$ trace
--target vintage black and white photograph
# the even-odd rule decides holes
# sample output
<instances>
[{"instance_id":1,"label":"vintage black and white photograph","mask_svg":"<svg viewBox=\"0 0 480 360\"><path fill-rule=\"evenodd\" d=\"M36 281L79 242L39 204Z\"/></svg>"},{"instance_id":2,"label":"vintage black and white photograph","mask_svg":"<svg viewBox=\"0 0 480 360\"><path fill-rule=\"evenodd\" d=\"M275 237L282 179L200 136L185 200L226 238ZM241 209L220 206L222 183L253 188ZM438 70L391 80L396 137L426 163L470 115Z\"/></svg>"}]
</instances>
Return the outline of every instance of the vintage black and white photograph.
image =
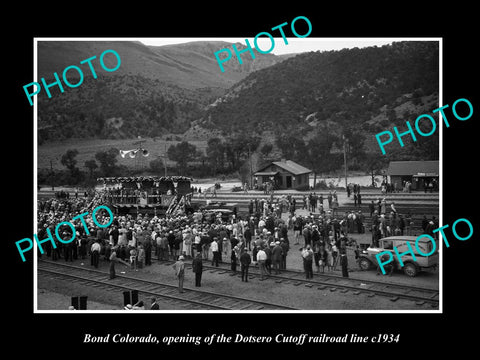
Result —
<instances>
[{"instance_id":1,"label":"vintage black and white photograph","mask_svg":"<svg viewBox=\"0 0 480 360\"><path fill-rule=\"evenodd\" d=\"M442 260L438 253L445 245L440 235L442 174L441 132L446 130L442 119L442 38L323 38L306 36L309 24L300 17L295 33L285 27L286 39L277 33L246 38L35 38L36 77L25 89L25 106L32 104L35 120L35 233L38 239L33 245L35 312L200 312L257 313L350 312L398 312L437 313L442 311ZM469 113L469 102L460 100L443 109L451 124ZM465 225L458 224L458 232L465 236Z\"/></svg>"}]
</instances>

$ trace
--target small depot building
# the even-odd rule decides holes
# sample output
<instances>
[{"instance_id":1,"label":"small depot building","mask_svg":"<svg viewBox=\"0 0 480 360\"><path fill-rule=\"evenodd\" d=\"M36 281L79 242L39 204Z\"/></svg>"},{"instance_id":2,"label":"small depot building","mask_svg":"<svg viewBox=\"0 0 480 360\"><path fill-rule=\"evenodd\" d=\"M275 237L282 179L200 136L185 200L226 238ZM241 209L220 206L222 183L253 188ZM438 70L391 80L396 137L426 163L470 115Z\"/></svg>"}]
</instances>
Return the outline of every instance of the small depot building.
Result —
<instances>
[{"instance_id":1,"label":"small depot building","mask_svg":"<svg viewBox=\"0 0 480 360\"><path fill-rule=\"evenodd\" d=\"M390 161L387 174L390 178L390 183L395 185L396 189L402 189L404 185L407 181L412 183L411 190L418 190L433 189L433 191L438 191L439 177L439 161Z\"/></svg>"},{"instance_id":2,"label":"small depot building","mask_svg":"<svg viewBox=\"0 0 480 360\"><path fill-rule=\"evenodd\" d=\"M309 176L312 171L293 161L283 159L280 161L274 161L258 170L253 174L257 186L261 187L267 183L274 183L277 189L294 189L300 186L309 185Z\"/></svg>"}]
</instances>

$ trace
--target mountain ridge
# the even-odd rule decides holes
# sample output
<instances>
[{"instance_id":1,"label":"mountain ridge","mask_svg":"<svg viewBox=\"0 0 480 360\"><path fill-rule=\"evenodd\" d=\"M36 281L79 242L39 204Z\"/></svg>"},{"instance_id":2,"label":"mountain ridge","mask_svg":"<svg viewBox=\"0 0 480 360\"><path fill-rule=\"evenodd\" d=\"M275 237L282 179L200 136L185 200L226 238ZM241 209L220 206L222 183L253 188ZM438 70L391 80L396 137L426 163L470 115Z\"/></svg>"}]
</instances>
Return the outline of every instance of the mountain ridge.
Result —
<instances>
[{"instance_id":1,"label":"mountain ridge","mask_svg":"<svg viewBox=\"0 0 480 360\"><path fill-rule=\"evenodd\" d=\"M438 104L439 78L439 47L436 41L405 41L379 47L355 48L336 51L309 52L282 57L268 56L240 63L234 58L225 64L227 70L223 74L209 54L221 43L200 43L151 47L140 44L116 44L128 53L125 57L126 66L118 73L92 80L53 99L39 102L39 124L50 128L39 136L42 141L72 137L118 138L151 137L174 133L201 138L259 135L271 130L274 134L272 142L279 141L276 148L289 152L291 139L295 137L306 143L314 140L321 144L322 133L331 133L327 146L329 152L342 147L339 139L344 135L348 137L350 154L376 151L371 139L375 133L402 124L412 116L422 113ZM433 136L402 149L392 149L391 156L438 156L438 138ZM164 65L183 74L176 76L173 70L168 74L155 72L156 76L150 74ZM108 43L85 46L91 52ZM287 155L301 157L301 151ZM82 53L78 48L69 55ZM140 52L131 54L128 49Z\"/></svg>"},{"instance_id":2,"label":"mountain ridge","mask_svg":"<svg viewBox=\"0 0 480 360\"><path fill-rule=\"evenodd\" d=\"M217 41L213 42L203 41L181 44L158 46L149 46L137 41L38 41L38 77L52 78L55 71L60 77L65 67L73 65L81 67L84 74L84 82L76 88L70 88L65 85L63 94L54 85L50 90L53 94L50 100L43 90L37 95L39 102L39 129L49 129L39 133L39 142L55 139L69 138L73 135L80 137L125 138L139 136L157 136L162 133L182 133L188 129L191 121L199 117L203 108L223 94L225 90L251 72L285 59L268 54L252 59L246 58L243 65L233 60L225 64L227 71L222 74L213 53L220 48L231 46L229 42ZM117 71L111 72L104 71L99 64L99 57L104 51L109 49L117 51L121 59L121 64ZM80 66L80 61L96 56L91 62L98 76L95 80L90 72L88 63ZM71 81L77 72L71 70L67 76Z\"/></svg>"},{"instance_id":3,"label":"mountain ridge","mask_svg":"<svg viewBox=\"0 0 480 360\"><path fill-rule=\"evenodd\" d=\"M118 75L138 75L146 77L190 90L205 87L217 87L226 89L238 81L249 73L283 60L285 57L277 57L271 54L261 54L256 51L255 60L245 55L242 59L244 63L240 65L234 57L224 64L226 71L222 74L213 53L225 47L231 47L232 43L221 41L198 41L181 44L155 46L145 45L138 41L38 41L38 72L40 77L53 78L53 72L61 73L65 67L72 65L80 66L86 77L91 76L87 64L80 65L81 61L94 56L98 57L91 61L96 71L103 76ZM107 49L115 50L120 56L122 62L120 68L113 73L103 72L98 62L100 55ZM71 72L68 77L76 77L75 72ZM242 49L246 47L239 44L238 48Z\"/></svg>"}]
</instances>

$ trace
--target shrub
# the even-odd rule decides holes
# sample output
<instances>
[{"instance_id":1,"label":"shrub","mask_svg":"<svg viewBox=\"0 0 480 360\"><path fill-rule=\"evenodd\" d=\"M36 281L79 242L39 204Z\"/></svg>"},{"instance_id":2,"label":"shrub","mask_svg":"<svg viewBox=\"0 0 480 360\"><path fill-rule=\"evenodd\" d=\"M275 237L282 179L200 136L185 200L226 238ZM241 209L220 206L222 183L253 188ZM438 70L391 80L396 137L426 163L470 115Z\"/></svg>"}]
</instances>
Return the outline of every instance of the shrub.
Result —
<instances>
[{"instance_id":1,"label":"shrub","mask_svg":"<svg viewBox=\"0 0 480 360\"><path fill-rule=\"evenodd\" d=\"M306 191L310 190L310 186L307 184L302 184L304 185L300 185L296 187L295 186L295 190L300 191Z\"/></svg>"},{"instance_id":2,"label":"shrub","mask_svg":"<svg viewBox=\"0 0 480 360\"><path fill-rule=\"evenodd\" d=\"M317 190L325 190L329 188L325 180L321 180L321 181L316 182L314 189Z\"/></svg>"}]
</instances>

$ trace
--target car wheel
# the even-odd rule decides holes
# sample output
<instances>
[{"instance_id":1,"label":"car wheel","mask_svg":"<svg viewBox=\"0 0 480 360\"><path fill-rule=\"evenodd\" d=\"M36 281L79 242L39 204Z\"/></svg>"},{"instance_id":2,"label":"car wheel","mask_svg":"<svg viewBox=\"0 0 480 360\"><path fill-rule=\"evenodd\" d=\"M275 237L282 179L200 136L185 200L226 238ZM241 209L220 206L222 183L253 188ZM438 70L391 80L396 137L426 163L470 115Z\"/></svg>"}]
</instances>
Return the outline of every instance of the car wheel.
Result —
<instances>
[{"instance_id":1,"label":"car wheel","mask_svg":"<svg viewBox=\"0 0 480 360\"><path fill-rule=\"evenodd\" d=\"M407 276L411 277L415 277L418 273L418 268L415 264L411 263L408 263L404 265L404 272Z\"/></svg>"},{"instance_id":2,"label":"car wheel","mask_svg":"<svg viewBox=\"0 0 480 360\"><path fill-rule=\"evenodd\" d=\"M369 270L372 266L372 265L371 261L366 258L361 258L359 261L359 266L361 270Z\"/></svg>"}]
</instances>

